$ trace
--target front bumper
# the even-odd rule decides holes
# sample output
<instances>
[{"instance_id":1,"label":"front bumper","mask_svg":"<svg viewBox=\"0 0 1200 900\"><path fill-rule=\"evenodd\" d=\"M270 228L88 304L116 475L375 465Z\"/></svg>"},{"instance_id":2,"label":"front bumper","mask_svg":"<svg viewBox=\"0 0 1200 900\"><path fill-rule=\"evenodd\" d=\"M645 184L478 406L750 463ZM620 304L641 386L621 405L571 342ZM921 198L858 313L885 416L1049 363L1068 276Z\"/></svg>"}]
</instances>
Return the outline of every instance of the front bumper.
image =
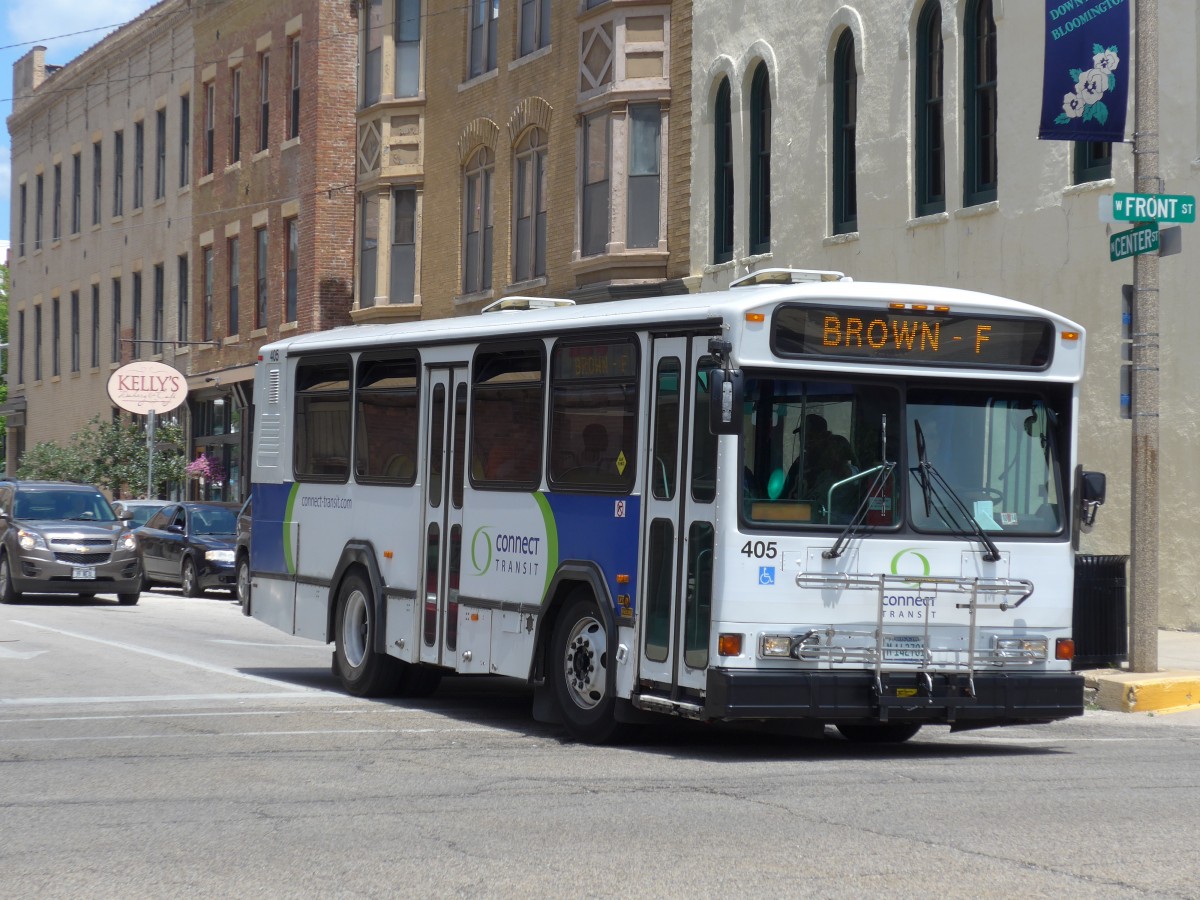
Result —
<instances>
[{"instance_id":1,"label":"front bumper","mask_svg":"<svg viewBox=\"0 0 1200 900\"><path fill-rule=\"evenodd\" d=\"M200 558L197 576L201 590L236 590L236 571L234 562L216 562Z\"/></svg>"},{"instance_id":2,"label":"front bumper","mask_svg":"<svg viewBox=\"0 0 1200 900\"><path fill-rule=\"evenodd\" d=\"M11 579L14 590L20 593L36 593L93 595L101 593L135 593L140 589L141 577L140 562L135 552L124 552L107 555L107 561L93 563L94 578L75 578L80 566L55 559L52 553L33 551L16 555L10 566Z\"/></svg>"},{"instance_id":3,"label":"front bumper","mask_svg":"<svg viewBox=\"0 0 1200 900\"><path fill-rule=\"evenodd\" d=\"M973 679L964 674L931 673L928 677L916 672L883 673L878 684L872 671L836 671L752 670L715 668L708 671L705 716L717 719L806 719L832 722L897 721L952 724L960 727L1045 722L1083 715L1083 676L1063 672L975 673Z\"/></svg>"}]
</instances>

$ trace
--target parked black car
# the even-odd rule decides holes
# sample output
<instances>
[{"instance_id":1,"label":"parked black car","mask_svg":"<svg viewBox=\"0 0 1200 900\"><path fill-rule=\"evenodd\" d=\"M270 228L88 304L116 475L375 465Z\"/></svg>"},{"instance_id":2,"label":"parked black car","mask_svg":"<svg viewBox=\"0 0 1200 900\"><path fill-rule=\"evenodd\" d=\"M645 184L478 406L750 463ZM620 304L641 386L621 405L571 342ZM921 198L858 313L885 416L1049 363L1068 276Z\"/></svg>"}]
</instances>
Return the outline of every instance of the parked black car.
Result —
<instances>
[{"instance_id":1,"label":"parked black car","mask_svg":"<svg viewBox=\"0 0 1200 900\"><path fill-rule=\"evenodd\" d=\"M144 525L136 530L143 571L142 589L146 590L155 583L179 585L184 596L195 597L210 589L218 589L236 592L236 578L234 566L237 505L229 502L172 502L156 513Z\"/></svg>"},{"instance_id":2,"label":"parked black car","mask_svg":"<svg viewBox=\"0 0 1200 900\"><path fill-rule=\"evenodd\" d=\"M136 528L145 524L153 514L167 505L168 501L164 500L134 499L118 500L112 503L113 509L117 517L128 522L130 528Z\"/></svg>"},{"instance_id":3,"label":"parked black car","mask_svg":"<svg viewBox=\"0 0 1200 900\"><path fill-rule=\"evenodd\" d=\"M136 536L114 512L106 497L95 486L64 482L0 481L0 603L18 603L25 593L70 594L90 596L100 593L115 593L123 606L138 603L141 578Z\"/></svg>"},{"instance_id":4,"label":"parked black car","mask_svg":"<svg viewBox=\"0 0 1200 900\"><path fill-rule=\"evenodd\" d=\"M237 517L235 543L235 560L237 595L244 615L251 616L250 583L250 539L252 520L252 509L253 495L244 503Z\"/></svg>"}]
</instances>

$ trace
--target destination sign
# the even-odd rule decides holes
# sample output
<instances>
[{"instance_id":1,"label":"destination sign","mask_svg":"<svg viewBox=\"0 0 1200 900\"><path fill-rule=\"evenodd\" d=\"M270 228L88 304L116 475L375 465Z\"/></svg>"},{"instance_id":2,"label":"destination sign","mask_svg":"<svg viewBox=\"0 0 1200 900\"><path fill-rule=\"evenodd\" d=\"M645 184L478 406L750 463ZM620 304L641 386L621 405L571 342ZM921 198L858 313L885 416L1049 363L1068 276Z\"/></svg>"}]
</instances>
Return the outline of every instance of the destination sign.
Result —
<instances>
[{"instance_id":1,"label":"destination sign","mask_svg":"<svg viewBox=\"0 0 1200 900\"><path fill-rule=\"evenodd\" d=\"M1045 319L981 315L935 314L909 310L888 310L788 305L776 310L772 325L772 347L779 356L816 357L906 364L1041 369L1050 365L1055 327Z\"/></svg>"},{"instance_id":2,"label":"destination sign","mask_svg":"<svg viewBox=\"0 0 1200 900\"><path fill-rule=\"evenodd\" d=\"M634 377L637 371L637 355L634 345L625 339L618 342L581 345L561 345L556 348L554 360L554 374L557 379L617 378L627 379Z\"/></svg>"}]
</instances>

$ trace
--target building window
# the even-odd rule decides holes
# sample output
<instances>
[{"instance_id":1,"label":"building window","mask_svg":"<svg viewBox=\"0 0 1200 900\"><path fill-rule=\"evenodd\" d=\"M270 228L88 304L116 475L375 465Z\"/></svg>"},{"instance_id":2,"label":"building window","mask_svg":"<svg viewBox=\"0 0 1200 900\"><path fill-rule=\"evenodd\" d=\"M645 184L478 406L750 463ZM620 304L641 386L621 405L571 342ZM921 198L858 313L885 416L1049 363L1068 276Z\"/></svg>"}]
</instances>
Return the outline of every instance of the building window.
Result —
<instances>
[{"instance_id":1,"label":"building window","mask_svg":"<svg viewBox=\"0 0 1200 900\"><path fill-rule=\"evenodd\" d=\"M52 241L61 241L61 232L62 178L62 169L61 164L54 164L52 224Z\"/></svg>"},{"instance_id":2,"label":"building window","mask_svg":"<svg viewBox=\"0 0 1200 900\"><path fill-rule=\"evenodd\" d=\"M1074 183L1079 184L1110 179L1112 175L1112 144L1108 142L1073 142L1073 159Z\"/></svg>"},{"instance_id":3,"label":"building window","mask_svg":"<svg viewBox=\"0 0 1200 900\"><path fill-rule=\"evenodd\" d=\"M114 132L113 184L112 217L119 217L123 215L123 190L124 136L122 131Z\"/></svg>"},{"instance_id":4,"label":"building window","mask_svg":"<svg viewBox=\"0 0 1200 900\"><path fill-rule=\"evenodd\" d=\"M520 42L519 55L524 56L551 43L551 0L521 0L520 11Z\"/></svg>"},{"instance_id":5,"label":"building window","mask_svg":"<svg viewBox=\"0 0 1200 900\"><path fill-rule=\"evenodd\" d=\"M713 263L732 261L733 251L734 195L734 176L732 154L732 132L731 89L728 79L722 79L717 91L714 114L714 186L713 209Z\"/></svg>"},{"instance_id":6,"label":"building window","mask_svg":"<svg viewBox=\"0 0 1200 900\"><path fill-rule=\"evenodd\" d=\"M834 60L833 159L833 233L857 232L856 179L856 134L857 76L854 55L854 39L847 28L842 33L836 45Z\"/></svg>"},{"instance_id":7,"label":"building window","mask_svg":"<svg viewBox=\"0 0 1200 900\"><path fill-rule=\"evenodd\" d=\"M464 198L463 255L463 293L468 294L491 289L493 215L492 202L492 180L494 168L492 152L487 147L478 149L469 161L465 170Z\"/></svg>"},{"instance_id":8,"label":"building window","mask_svg":"<svg viewBox=\"0 0 1200 900\"><path fill-rule=\"evenodd\" d=\"M771 236L771 190L770 167L772 140L772 113L769 72L765 63L759 63L752 79L750 98L750 201L749 245L751 253L765 253L770 250Z\"/></svg>"},{"instance_id":9,"label":"building window","mask_svg":"<svg viewBox=\"0 0 1200 900\"><path fill-rule=\"evenodd\" d=\"M71 333L70 338L70 371L77 374L80 370L80 296L78 291L71 291L70 298Z\"/></svg>"},{"instance_id":10,"label":"building window","mask_svg":"<svg viewBox=\"0 0 1200 900\"><path fill-rule=\"evenodd\" d=\"M94 282L91 286L91 321L90 364L93 369L98 368L100 364L100 344L101 340L100 313L100 285Z\"/></svg>"},{"instance_id":11,"label":"building window","mask_svg":"<svg viewBox=\"0 0 1200 900\"><path fill-rule=\"evenodd\" d=\"M583 125L583 164L581 253L584 257L599 254L606 250L609 237L610 218L609 165L610 134L609 129L610 116L606 111L585 117Z\"/></svg>"},{"instance_id":12,"label":"building window","mask_svg":"<svg viewBox=\"0 0 1200 900\"><path fill-rule=\"evenodd\" d=\"M184 94L180 99L180 147L179 184L180 188L187 186L190 182L190 95ZM211 159L210 161L209 170L211 172Z\"/></svg>"},{"instance_id":13,"label":"building window","mask_svg":"<svg viewBox=\"0 0 1200 900\"><path fill-rule=\"evenodd\" d=\"M61 338L60 327L60 299L54 298L52 302L52 339L51 372L53 377L57 377L61 374L60 367L60 344Z\"/></svg>"},{"instance_id":14,"label":"building window","mask_svg":"<svg viewBox=\"0 0 1200 900\"><path fill-rule=\"evenodd\" d=\"M239 273L240 267L239 240L236 236L227 240L228 286L228 320L227 335L232 336L239 334Z\"/></svg>"},{"instance_id":15,"label":"building window","mask_svg":"<svg viewBox=\"0 0 1200 900\"><path fill-rule=\"evenodd\" d=\"M996 28L993 17L991 0L969 0L964 18L965 72L965 138L964 207L996 200L998 184Z\"/></svg>"},{"instance_id":16,"label":"building window","mask_svg":"<svg viewBox=\"0 0 1200 900\"><path fill-rule=\"evenodd\" d=\"M661 113L659 103L631 104L628 108L629 142L626 245L631 248L658 248L660 236L660 195Z\"/></svg>"},{"instance_id":17,"label":"building window","mask_svg":"<svg viewBox=\"0 0 1200 900\"><path fill-rule=\"evenodd\" d=\"M264 52L259 57L260 93L259 139L258 148L260 152L267 149L269 145L269 85L270 59L269 54Z\"/></svg>"},{"instance_id":18,"label":"building window","mask_svg":"<svg viewBox=\"0 0 1200 900\"><path fill-rule=\"evenodd\" d=\"M928 0L918 20L916 64L916 167L915 176L916 196L915 211L918 216L943 212L945 208L945 194L943 120L943 47L941 10L939 0Z\"/></svg>"},{"instance_id":19,"label":"building window","mask_svg":"<svg viewBox=\"0 0 1200 900\"><path fill-rule=\"evenodd\" d=\"M382 47L384 26L384 0L368 0L364 39L365 43L361 81L363 88L362 103L365 108L379 102L381 92Z\"/></svg>"},{"instance_id":20,"label":"building window","mask_svg":"<svg viewBox=\"0 0 1200 900\"><path fill-rule=\"evenodd\" d=\"M111 362L115 364L120 363L122 358L121 349L122 305L122 290L120 277L112 278L111 289L112 306L111 311Z\"/></svg>"},{"instance_id":21,"label":"building window","mask_svg":"<svg viewBox=\"0 0 1200 900\"><path fill-rule=\"evenodd\" d=\"M92 225L97 226L101 223L102 171L102 144L98 140L93 146L93 174L92 197L93 210Z\"/></svg>"},{"instance_id":22,"label":"building window","mask_svg":"<svg viewBox=\"0 0 1200 900\"><path fill-rule=\"evenodd\" d=\"M360 308L374 307L377 287L379 208L379 197L374 191L361 194L360 210L361 218L360 222L359 299Z\"/></svg>"},{"instance_id":23,"label":"building window","mask_svg":"<svg viewBox=\"0 0 1200 900\"><path fill-rule=\"evenodd\" d=\"M36 175L35 190L35 218L34 251L42 249L43 223L44 193L44 175L40 173Z\"/></svg>"},{"instance_id":24,"label":"building window","mask_svg":"<svg viewBox=\"0 0 1200 900\"><path fill-rule=\"evenodd\" d=\"M136 122L135 128L133 199L132 208L136 210L143 207L144 195L144 122Z\"/></svg>"},{"instance_id":25,"label":"building window","mask_svg":"<svg viewBox=\"0 0 1200 900\"><path fill-rule=\"evenodd\" d=\"M469 77L475 77L496 68L496 49L498 26L499 0L470 0L470 26Z\"/></svg>"},{"instance_id":26,"label":"building window","mask_svg":"<svg viewBox=\"0 0 1200 900\"><path fill-rule=\"evenodd\" d=\"M132 358L139 359L142 355L142 274L139 270L132 273Z\"/></svg>"},{"instance_id":27,"label":"building window","mask_svg":"<svg viewBox=\"0 0 1200 900\"><path fill-rule=\"evenodd\" d=\"M215 110L215 84L210 83L205 86L205 93L206 97L204 119L204 147L203 170L204 175L212 174L214 169L214 132Z\"/></svg>"},{"instance_id":28,"label":"building window","mask_svg":"<svg viewBox=\"0 0 1200 900\"><path fill-rule=\"evenodd\" d=\"M177 325L177 340L186 343L189 339L189 260L187 254L183 254L178 257L177 264L178 294Z\"/></svg>"},{"instance_id":29,"label":"building window","mask_svg":"<svg viewBox=\"0 0 1200 900\"><path fill-rule=\"evenodd\" d=\"M516 148L514 191L514 262L513 281L520 282L546 275L547 174L546 159L546 136L540 129L531 128L523 135Z\"/></svg>"},{"instance_id":30,"label":"building window","mask_svg":"<svg viewBox=\"0 0 1200 900\"><path fill-rule=\"evenodd\" d=\"M418 95L420 87L420 56L421 22L420 12L421 0L395 0L395 97L410 97Z\"/></svg>"},{"instance_id":31,"label":"building window","mask_svg":"<svg viewBox=\"0 0 1200 900\"><path fill-rule=\"evenodd\" d=\"M268 261L268 232L266 227L255 230L256 257L255 261L256 279L255 328L266 328L267 320L267 283Z\"/></svg>"},{"instance_id":32,"label":"building window","mask_svg":"<svg viewBox=\"0 0 1200 900\"><path fill-rule=\"evenodd\" d=\"M286 274L285 289L285 321L292 322L297 321L297 294L298 290L297 273L298 245L298 222L296 218L287 219L286 231L287 235L285 269Z\"/></svg>"},{"instance_id":33,"label":"building window","mask_svg":"<svg viewBox=\"0 0 1200 900\"><path fill-rule=\"evenodd\" d=\"M17 357L17 384L24 384L25 333L25 311L21 310L18 314Z\"/></svg>"},{"instance_id":34,"label":"building window","mask_svg":"<svg viewBox=\"0 0 1200 900\"><path fill-rule=\"evenodd\" d=\"M163 351L165 308L165 271L163 263L154 265L154 286L152 336L154 353L160 355Z\"/></svg>"},{"instance_id":35,"label":"building window","mask_svg":"<svg viewBox=\"0 0 1200 900\"><path fill-rule=\"evenodd\" d=\"M161 199L165 196L166 180L166 109L161 109L156 112L156 149L154 195L155 200Z\"/></svg>"},{"instance_id":36,"label":"building window","mask_svg":"<svg viewBox=\"0 0 1200 900\"><path fill-rule=\"evenodd\" d=\"M288 132L288 139L293 139L299 137L300 129L300 85L301 81L300 58L301 45L299 35L290 40L289 44L290 64L290 94Z\"/></svg>"},{"instance_id":37,"label":"building window","mask_svg":"<svg viewBox=\"0 0 1200 900\"><path fill-rule=\"evenodd\" d=\"M391 303L413 303L415 295L415 256L416 190L412 188L401 188L392 191L393 212L392 217L393 228L390 265L389 298Z\"/></svg>"},{"instance_id":38,"label":"building window","mask_svg":"<svg viewBox=\"0 0 1200 900\"><path fill-rule=\"evenodd\" d=\"M202 249L203 307L202 340L211 342L213 335L213 251L211 246Z\"/></svg>"},{"instance_id":39,"label":"building window","mask_svg":"<svg viewBox=\"0 0 1200 900\"><path fill-rule=\"evenodd\" d=\"M231 70L230 103L230 165L241 160L241 111L240 107L241 87L241 67Z\"/></svg>"},{"instance_id":40,"label":"building window","mask_svg":"<svg viewBox=\"0 0 1200 900\"><path fill-rule=\"evenodd\" d=\"M74 153L72 159L72 170L73 186L71 220L71 234L79 234L81 226L81 153Z\"/></svg>"},{"instance_id":41,"label":"building window","mask_svg":"<svg viewBox=\"0 0 1200 900\"><path fill-rule=\"evenodd\" d=\"M19 215L18 256L23 258L26 254L25 237L27 226L27 184L21 182L19 189L19 194L20 198L19 203L20 210Z\"/></svg>"},{"instance_id":42,"label":"building window","mask_svg":"<svg viewBox=\"0 0 1200 900\"><path fill-rule=\"evenodd\" d=\"M42 308L40 305L35 307L34 312L34 322L35 326L34 333L34 381L39 383L42 379Z\"/></svg>"}]
</instances>

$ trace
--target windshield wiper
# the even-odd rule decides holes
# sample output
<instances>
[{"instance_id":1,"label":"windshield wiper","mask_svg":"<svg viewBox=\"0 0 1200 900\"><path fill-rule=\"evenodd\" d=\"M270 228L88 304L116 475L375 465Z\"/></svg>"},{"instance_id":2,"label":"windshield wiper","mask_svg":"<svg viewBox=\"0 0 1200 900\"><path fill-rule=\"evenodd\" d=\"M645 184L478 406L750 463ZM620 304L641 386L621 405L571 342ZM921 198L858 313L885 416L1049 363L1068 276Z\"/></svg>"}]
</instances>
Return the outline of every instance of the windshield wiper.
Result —
<instances>
[{"instance_id":1,"label":"windshield wiper","mask_svg":"<svg viewBox=\"0 0 1200 900\"><path fill-rule=\"evenodd\" d=\"M974 536L987 550L983 557L985 561L996 562L1001 558L1000 552L963 501L948 482L928 459L924 437L919 421L914 419L914 429L917 443L918 465L913 471L921 485L924 498L926 516L930 518L935 508L942 521L951 532L964 537ZM945 500L948 495L954 506L970 525L970 529L965 529L950 520L955 517ZM933 502L936 496L937 504Z\"/></svg>"},{"instance_id":2,"label":"windshield wiper","mask_svg":"<svg viewBox=\"0 0 1200 900\"><path fill-rule=\"evenodd\" d=\"M844 547L850 536L865 518L870 508L871 501L882 494L882 488L895 469L896 463L887 460L887 417L884 413L881 417L881 464L865 472L859 473L834 484L829 488L827 508L832 508L832 499L834 491L841 486L866 477L872 473L876 473L858 508L831 548L822 552L823 559L837 559L844 551Z\"/></svg>"},{"instance_id":3,"label":"windshield wiper","mask_svg":"<svg viewBox=\"0 0 1200 900\"><path fill-rule=\"evenodd\" d=\"M925 438L919 420L914 419L914 428L918 458L918 466L917 473L923 493L925 517L932 517L931 500L931 480L930 473L934 470L928 459Z\"/></svg>"}]
</instances>

